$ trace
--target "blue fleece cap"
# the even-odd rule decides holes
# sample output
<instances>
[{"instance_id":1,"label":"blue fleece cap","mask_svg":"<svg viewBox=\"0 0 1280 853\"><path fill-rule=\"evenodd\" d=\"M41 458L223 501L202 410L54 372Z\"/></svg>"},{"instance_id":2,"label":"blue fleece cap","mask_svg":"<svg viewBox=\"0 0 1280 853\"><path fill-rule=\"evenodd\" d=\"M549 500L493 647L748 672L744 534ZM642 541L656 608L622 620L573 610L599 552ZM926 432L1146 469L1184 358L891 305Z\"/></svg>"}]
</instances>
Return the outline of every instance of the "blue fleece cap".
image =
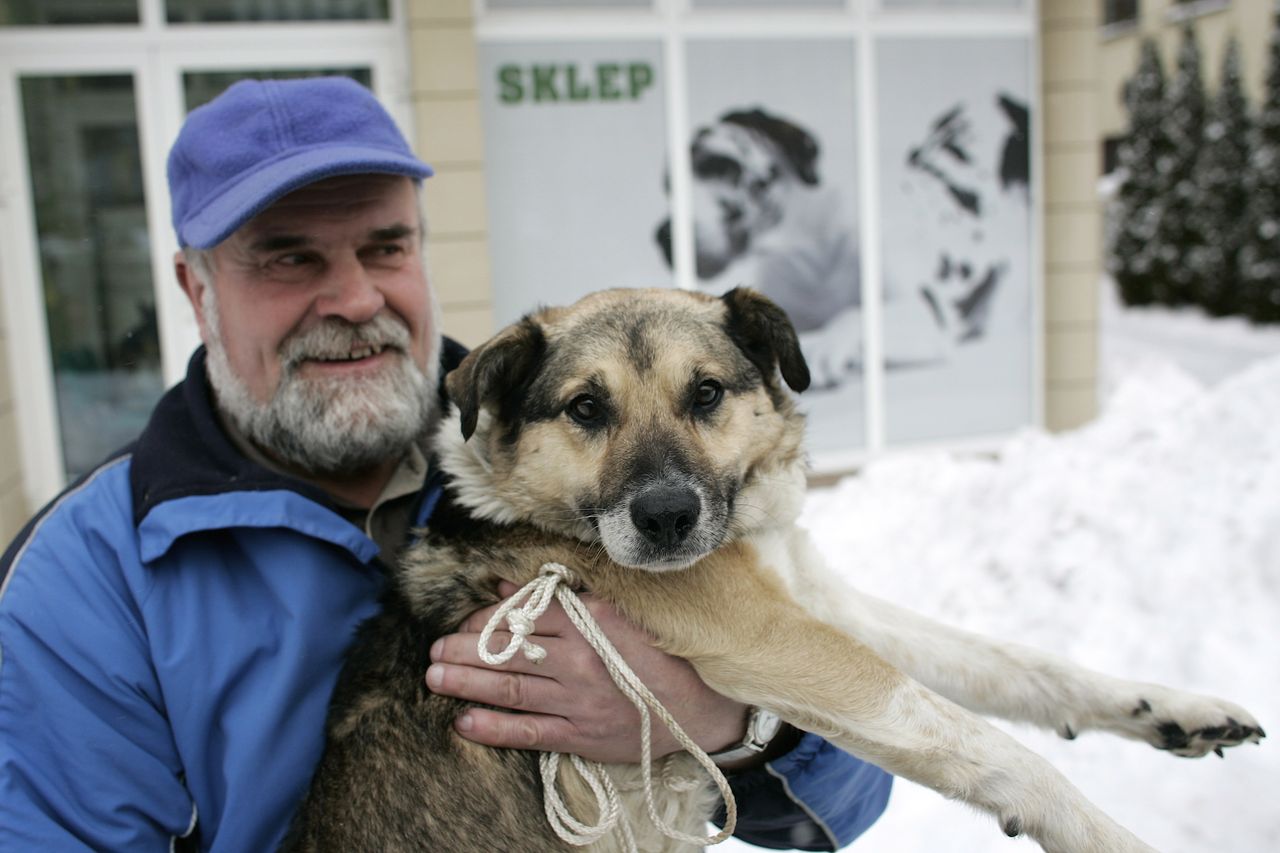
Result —
<instances>
[{"instance_id":1,"label":"blue fleece cap","mask_svg":"<svg viewBox=\"0 0 1280 853\"><path fill-rule=\"evenodd\" d=\"M369 90L345 76L271 81L243 80L189 114L168 156L168 177L174 226L180 246L204 249L217 245L248 220L291 191L326 177L357 174L394 174L421 180L433 174L432 168L415 157L393 120Z\"/></svg>"}]
</instances>

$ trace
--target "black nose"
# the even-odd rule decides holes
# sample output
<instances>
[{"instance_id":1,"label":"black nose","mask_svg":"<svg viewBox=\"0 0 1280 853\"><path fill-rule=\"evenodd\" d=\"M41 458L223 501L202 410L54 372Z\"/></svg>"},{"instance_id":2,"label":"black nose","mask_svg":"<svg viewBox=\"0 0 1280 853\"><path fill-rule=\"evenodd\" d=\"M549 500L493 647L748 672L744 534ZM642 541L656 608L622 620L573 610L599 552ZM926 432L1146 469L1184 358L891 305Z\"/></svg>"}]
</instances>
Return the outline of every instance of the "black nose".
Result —
<instances>
[{"instance_id":1,"label":"black nose","mask_svg":"<svg viewBox=\"0 0 1280 853\"><path fill-rule=\"evenodd\" d=\"M663 486L657 486L646 491L633 500L630 509L633 524L650 543L658 547L670 548L685 540L697 522L700 511L700 501L693 489Z\"/></svg>"}]
</instances>

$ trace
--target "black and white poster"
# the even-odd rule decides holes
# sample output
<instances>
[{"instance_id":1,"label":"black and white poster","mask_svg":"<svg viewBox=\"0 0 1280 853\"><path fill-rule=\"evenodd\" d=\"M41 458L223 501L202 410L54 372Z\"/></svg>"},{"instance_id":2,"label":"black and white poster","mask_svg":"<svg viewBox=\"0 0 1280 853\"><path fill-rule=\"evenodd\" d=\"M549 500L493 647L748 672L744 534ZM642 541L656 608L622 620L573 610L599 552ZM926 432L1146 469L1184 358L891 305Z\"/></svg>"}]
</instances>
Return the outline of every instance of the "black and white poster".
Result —
<instances>
[{"instance_id":1,"label":"black and white poster","mask_svg":"<svg viewBox=\"0 0 1280 853\"><path fill-rule=\"evenodd\" d=\"M882 339L886 366L885 389L886 440L889 444L999 434L1032 421L1032 282L1030 248L1029 85L1029 44L1025 38L947 38L884 39L877 44L879 203L884 279Z\"/></svg>"},{"instance_id":2,"label":"black and white poster","mask_svg":"<svg viewBox=\"0 0 1280 853\"><path fill-rule=\"evenodd\" d=\"M888 445L998 436L1034 421L1034 403L1030 167L1030 38L1026 36L937 34L932 35L688 36L683 41L681 143L668 131L675 107L668 101L661 39L492 40L480 45L489 235L495 321L502 326L543 304L566 304L600 288L676 285L671 185L672 160L687 157L691 172L679 186L693 240L682 279L708 294L751 285L782 305L797 327L814 382L799 400L809 419L809 449L818 467L842 466L862 451ZM867 385L868 369L883 370L883 382ZM874 94L873 104L862 104L860 85ZM872 262L877 272L875 286L864 286ZM859 80L862 59L873 80ZM867 299L879 310L866 317Z\"/></svg>"},{"instance_id":3,"label":"black and white poster","mask_svg":"<svg viewBox=\"0 0 1280 853\"><path fill-rule=\"evenodd\" d=\"M814 453L855 450L866 444L861 342L861 270L858 204L855 66L856 48L850 39L747 40L692 40L687 45L688 105L691 131L692 203L696 286L715 294L743 284L763 292L786 310L796 327L816 381L801 401L810 421L809 446Z\"/></svg>"},{"instance_id":4,"label":"black and white poster","mask_svg":"<svg viewBox=\"0 0 1280 853\"><path fill-rule=\"evenodd\" d=\"M660 41L498 42L483 45L480 52L483 118L485 126L487 200L495 322L501 327L541 305L567 304L594 290L615 287L670 286L674 278L652 236L656 223L670 215L662 172L667 159L666 111Z\"/></svg>"}]
</instances>

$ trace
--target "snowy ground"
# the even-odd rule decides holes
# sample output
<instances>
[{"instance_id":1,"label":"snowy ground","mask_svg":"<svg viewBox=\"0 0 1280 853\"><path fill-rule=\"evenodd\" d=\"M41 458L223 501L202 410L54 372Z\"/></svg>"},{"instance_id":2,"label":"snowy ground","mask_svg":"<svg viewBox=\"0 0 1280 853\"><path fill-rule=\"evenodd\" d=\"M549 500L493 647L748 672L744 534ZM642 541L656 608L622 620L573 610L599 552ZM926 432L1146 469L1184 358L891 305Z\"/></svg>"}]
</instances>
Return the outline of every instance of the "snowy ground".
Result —
<instances>
[{"instance_id":1,"label":"snowy ground","mask_svg":"<svg viewBox=\"0 0 1280 853\"><path fill-rule=\"evenodd\" d=\"M1103 412L1095 422L1065 435L1028 431L1009 439L997 461L932 453L889 458L830 488L812 493L803 519L834 566L864 590L962 627L1062 654L1104 672L1222 695L1247 706L1273 734L1262 744L1228 750L1226 759L1181 760L1138 744L1091 733L1071 743L1021 727L1006 728L1051 761L1108 812L1164 853L1261 853L1280 850L1280 421L1280 329L1255 330L1236 320L1212 321L1193 311L1122 311L1109 298L1103 308ZM1033 850L1035 844L1004 838L992 822L900 779L886 814L852 849L872 853ZM732 841L713 849L732 852L753 849Z\"/></svg>"}]
</instances>

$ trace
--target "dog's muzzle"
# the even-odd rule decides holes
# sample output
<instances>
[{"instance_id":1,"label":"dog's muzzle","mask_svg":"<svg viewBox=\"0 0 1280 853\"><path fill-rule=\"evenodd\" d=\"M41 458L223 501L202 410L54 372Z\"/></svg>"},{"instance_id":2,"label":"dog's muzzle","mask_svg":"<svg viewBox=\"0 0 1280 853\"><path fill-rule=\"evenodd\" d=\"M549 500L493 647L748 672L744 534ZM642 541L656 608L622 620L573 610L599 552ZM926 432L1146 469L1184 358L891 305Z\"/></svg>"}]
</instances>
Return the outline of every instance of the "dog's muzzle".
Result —
<instances>
[{"instance_id":1,"label":"dog's muzzle","mask_svg":"<svg viewBox=\"0 0 1280 853\"><path fill-rule=\"evenodd\" d=\"M727 516L726 507L700 490L697 485L686 481L665 479L645 485L613 504L612 508L597 515L597 527L601 542L612 559L622 566L660 572L687 568L723 542Z\"/></svg>"}]
</instances>

